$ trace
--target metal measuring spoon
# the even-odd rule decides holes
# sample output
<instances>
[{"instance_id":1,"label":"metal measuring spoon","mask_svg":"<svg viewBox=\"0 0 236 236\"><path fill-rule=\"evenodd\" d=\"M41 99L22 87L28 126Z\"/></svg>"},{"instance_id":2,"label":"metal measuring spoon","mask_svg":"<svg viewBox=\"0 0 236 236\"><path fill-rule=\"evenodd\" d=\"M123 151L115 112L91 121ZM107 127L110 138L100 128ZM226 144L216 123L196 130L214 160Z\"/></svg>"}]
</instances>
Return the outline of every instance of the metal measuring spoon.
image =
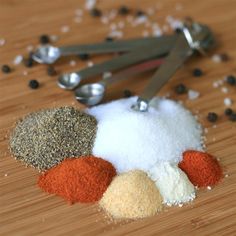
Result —
<instances>
[{"instance_id":1,"label":"metal measuring spoon","mask_svg":"<svg viewBox=\"0 0 236 236\"><path fill-rule=\"evenodd\" d=\"M64 89L72 90L79 86L80 81L103 73L108 71L112 71L117 70L145 61L165 55L171 50L177 38L176 34L171 36L165 36L164 38L160 38L156 41L149 44L145 44L143 47L138 47L134 50L125 54L116 57L104 62L100 63L88 68L85 68L77 72L62 74L58 79L58 86Z\"/></svg>"},{"instance_id":2,"label":"metal measuring spoon","mask_svg":"<svg viewBox=\"0 0 236 236\"><path fill-rule=\"evenodd\" d=\"M132 50L137 47L142 47L140 46L156 43L154 44L159 44L164 42L175 36L165 36L160 38L155 37L141 38L125 40L107 42L103 42L94 44L76 45L65 46L61 47L57 47L50 45L41 46L33 53L32 57L35 61L39 63L52 64L58 59L63 56L75 55L84 54L101 54L108 53L123 52L127 52Z\"/></svg>"},{"instance_id":3,"label":"metal measuring spoon","mask_svg":"<svg viewBox=\"0 0 236 236\"><path fill-rule=\"evenodd\" d=\"M75 90L75 96L78 101L88 106L92 106L97 104L101 102L105 94L107 85L117 81L119 81L133 75L137 74L156 68L162 64L163 60L161 59L155 59L150 61L138 64L127 69L123 70L116 74L112 76L109 76L100 81L95 83L87 84L81 86Z\"/></svg>"},{"instance_id":4,"label":"metal measuring spoon","mask_svg":"<svg viewBox=\"0 0 236 236\"><path fill-rule=\"evenodd\" d=\"M198 23L194 23L190 25L186 25L183 29L183 33L179 35L179 36L174 47L166 58L165 62L157 71L153 76L147 87L146 87L137 101L132 107L134 110L143 112L147 111L149 107L149 103L154 96L171 77L182 64L196 51L204 53L208 49L215 45L214 37L210 30L207 26Z\"/></svg>"}]
</instances>

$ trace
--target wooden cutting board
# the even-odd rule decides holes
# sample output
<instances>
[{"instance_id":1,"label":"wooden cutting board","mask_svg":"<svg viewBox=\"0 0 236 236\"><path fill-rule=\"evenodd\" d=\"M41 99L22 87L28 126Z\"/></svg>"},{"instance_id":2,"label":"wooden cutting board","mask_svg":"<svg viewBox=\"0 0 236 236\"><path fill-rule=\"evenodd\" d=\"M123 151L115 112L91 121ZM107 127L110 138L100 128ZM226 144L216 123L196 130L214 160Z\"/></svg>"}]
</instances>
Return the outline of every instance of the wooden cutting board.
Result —
<instances>
[{"instance_id":1,"label":"wooden cutting board","mask_svg":"<svg viewBox=\"0 0 236 236\"><path fill-rule=\"evenodd\" d=\"M39 35L44 34L57 35L60 39L54 44L59 45L96 42L104 40L109 31L110 24L106 25L101 23L99 19L91 18L85 11L82 23L75 23L75 10L84 6L84 1L78 0L37 1L33 0L0 0L0 37L6 40L6 44L0 47L0 64L10 64L14 68L13 72L7 75L0 72L0 235L14 235L18 236L37 235L156 235L236 235L236 123L228 121L224 114L224 98L229 97L235 101L232 106L236 111L236 86L222 85L228 88L228 93L222 93L221 88L213 88L213 82L221 79L228 74L236 74L236 0L207 0L203 1L173 0L153 0L99 1L98 7L103 10L117 9L120 5L125 4L133 9L141 9L145 11L149 8L158 8L155 14L151 16L152 20L163 26L168 15L182 19L189 16L212 27L218 41L218 48L207 57L197 57L189 61L162 90L161 94L170 93L171 98L181 100L194 113L199 115L200 122L208 129L206 145L208 152L219 158L220 162L228 176L217 186L211 190L200 190L196 199L190 204L182 207L170 208L165 212L150 218L136 221L116 223L110 222L105 216L103 212L99 212L97 205L87 205L75 204L71 206L64 202L61 198L45 194L36 185L38 172L31 168L26 168L11 157L8 150L8 136L13 127L16 120L28 113L42 108L66 105L72 105L83 108L75 100L72 93L59 89L56 84L56 77L48 77L46 71L46 66L38 65L28 69L22 65L14 66L12 62L16 55L26 55L28 47L37 45ZM151 74L151 72L110 87L105 101L122 97L122 89L129 89L137 94L141 92ZM76 70L85 66L87 62L81 62L77 57L60 60L55 66L59 73ZM141 36L147 32L151 32L151 28L143 26L133 27L127 23L124 17L116 17L115 22L125 21L124 38L129 38ZM200 92L200 98L191 101L184 95L178 96L174 94L173 87L181 81L189 88ZM225 53L229 53L230 61L222 63L214 63L210 57L215 53ZM215 126L206 121L206 114L211 111L217 112L220 118ZM41 85L38 90L30 90L27 85L30 79L37 79ZM201 68L205 74L201 77L192 77L192 70L197 67ZM94 63L110 57L92 57ZM65 33L61 32L62 26L69 26L69 32ZM76 64L73 68L69 62L75 60Z\"/></svg>"}]
</instances>

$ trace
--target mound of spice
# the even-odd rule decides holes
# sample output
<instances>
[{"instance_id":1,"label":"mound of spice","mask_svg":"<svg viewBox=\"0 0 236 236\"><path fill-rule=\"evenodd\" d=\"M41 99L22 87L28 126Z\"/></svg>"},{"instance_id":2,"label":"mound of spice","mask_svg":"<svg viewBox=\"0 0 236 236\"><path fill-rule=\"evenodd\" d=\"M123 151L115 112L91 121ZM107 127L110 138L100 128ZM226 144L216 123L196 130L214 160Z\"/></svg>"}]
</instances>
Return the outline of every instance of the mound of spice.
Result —
<instances>
[{"instance_id":1,"label":"mound of spice","mask_svg":"<svg viewBox=\"0 0 236 236\"><path fill-rule=\"evenodd\" d=\"M175 205L185 203L191 201L195 198L195 190L193 185L189 180L185 173L175 165L167 162L163 162L165 163L160 163L152 168L149 172L150 177L154 180L163 198L163 202L168 205Z\"/></svg>"},{"instance_id":2,"label":"mound of spice","mask_svg":"<svg viewBox=\"0 0 236 236\"><path fill-rule=\"evenodd\" d=\"M116 175L116 171L112 164L100 158L91 156L87 157L83 157L77 158L67 159L62 162L57 166L49 170L40 176L38 180L38 186L46 192L58 195L62 197L70 203L80 202L83 203L89 203L98 201L100 199L115 175Z\"/></svg>"},{"instance_id":3,"label":"mound of spice","mask_svg":"<svg viewBox=\"0 0 236 236\"><path fill-rule=\"evenodd\" d=\"M114 218L125 218L129 219L142 218L155 215L159 211L162 209L162 199L160 194L155 184L146 174L146 173L140 170L134 170L120 175L114 178L114 179L106 191L103 195L102 199L100 200L99 205L110 215Z\"/></svg>"},{"instance_id":4,"label":"mound of spice","mask_svg":"<svg viewBox=\"0 0 236 236\"><path fill-rule=\"evenodd\" d=\"M198 150L202 150L202 130L200 125L192 114L181 105L171 100L162 98L157 98L153 99L148 112L137 112L130 107L137 102L137 97L122 99L88 109L88 113L94 116L98 122L98 128L93 150L93 155L102 157L113 164L119 173L126 172L130 170L139 169L147 172L152 167L161 162L170 162L177 163L181 161L183 152L190 149Z\"/></svg>"},{"instance_id":5,"label":"mound of spice","mask_svg":"<svg viewBox=\"0 0 236 236\"><path fill-rule=\"evenodd\" d=\"M86 156L91 154L97 129L97 122L95 118L87 114L72 107L61 107L57 108L47 109L32 113L28 115L22 120L18 122L10 138L10 150L17 160L21 160L27 165L34 167L41 171L46 170L58 164L64 159L68 157L73 157Z\"/></svg>"},{"instance_id":6,"label":"mound of spice","mask_svg":"<svg viewBox=\"0 0 236 236\"><path fill-rule=\"evenodd\" d=\"M218 162L214 157L207 153L197 151L189 150L190 151L185 151L183 154L183 160L179 163L179 167L185 172L190 180L195 186L202 187L212 186L218 183L222 177L222 170Z\"/></svg>"}]
</instances>

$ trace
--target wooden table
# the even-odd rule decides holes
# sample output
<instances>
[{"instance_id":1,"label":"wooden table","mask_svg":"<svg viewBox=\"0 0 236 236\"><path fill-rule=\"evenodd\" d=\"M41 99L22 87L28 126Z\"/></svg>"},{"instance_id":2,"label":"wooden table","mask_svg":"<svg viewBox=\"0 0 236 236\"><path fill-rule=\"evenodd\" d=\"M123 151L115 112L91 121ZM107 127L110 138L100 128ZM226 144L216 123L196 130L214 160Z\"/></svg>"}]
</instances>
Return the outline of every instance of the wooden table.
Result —
<instances>
[{"instance_id":1,"label":"wooden table","mask_svg":"<svg viewBox=\"0 0 236 236\"><path fill-rule=\"evenodd\" d=\"M133 9L147 9L154 6L158 8L157 12L150 18L163 26L167 15L182 18L190 16L199 21L208 24L213 30L218 41L218 47L213 53L228 53L231 59L227 62L216 63L211 60L211 55L207 57L197 57L189 61L162 90L161 94L170 93L171 98L181 100L194 113L198 113L200 121L208 130L206 145L209 152L218 158L228 176L217 186L211 190L202 190L198 192L198 197L193 203L180 208L171 208L167 211L150 218L131 222L124 222L116 224L108 221L102 212L98 212L97 206L76 204L69 206L61 198L45 194L36 185L38 172L31 168L26 168L11 157L8 151L8 136L17 119L30 112L43 108L64 105L72 105L82 107L75 101L72 93L60 90L56 84L56 77L49 77L46 72L46 66L38 65L28 69L22 65L14 66L12 62L16 55L27 55L27 48L37 45L39 35L44 34L56 35L60 38L55 44L60 45L102 41L108 34L110 24L102 24L99 19L91 18L86 11L81 23L75 23L75 10L84 6L84 1L78 0L37 1L33 0L0 0L0 37L6 40L6 44L0 47L0 64L10 64L14 69L13 73L7 74L0 73L0 195L0 235L14 235L18 236L37 235L160 235L236 235L236 123L230 122L224 115L224 98L229 97L235 101L232 107L236 110L236 86L232 87L224 84L229 90L226 94L221 91L222 86L218 88L213 88L213 82L219 80L229 74L236 74L235 60L236 56L236 12L236 0L224 0L191 1L185 0L161 0L157 2L153 0L100 1L98 5L103 11L118 7L124 3ZM121 97L123 88L127 88L138 94L143 88L151 74L147 73L143 76L137 77L113 86L108 90L106 101ZM77 57L60 60L55 66L59 73L73 70L85 67L87 62L81 62ZM184 83L187 87L200 92L200 98L191 101L184 95L178 96L174 94L173 87L180 82ZM123 30L125 38L132 38L146 34L145 30L151 32L150 28L142 26L134 27L127 23ZM210 110L219 113L219 119L215 126L206 121L206 115ZM41 85L38 90L30 90L27 84L30 79L37 79ZM192 71L197 66L205 72L202 77L192 77ZM93 62L104 60L107 57L92 57ZM69 26L70 30L66 33L61 32L62 26ZM116 17L115 22L126 21L124 17ZM74 59L77 64L73 67L68 63Z\"/></svg>"}]
</instances>

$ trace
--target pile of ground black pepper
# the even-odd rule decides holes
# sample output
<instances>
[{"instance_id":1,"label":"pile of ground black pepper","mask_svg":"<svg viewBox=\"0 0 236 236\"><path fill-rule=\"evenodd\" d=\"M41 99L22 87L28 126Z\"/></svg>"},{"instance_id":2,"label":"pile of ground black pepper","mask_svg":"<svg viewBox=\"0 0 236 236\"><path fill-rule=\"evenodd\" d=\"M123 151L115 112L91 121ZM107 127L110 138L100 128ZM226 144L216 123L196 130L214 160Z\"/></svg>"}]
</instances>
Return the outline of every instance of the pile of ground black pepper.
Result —
<instances>
[{"instance_id":1,"label":"pile of ground black pepper","mask_svg":"<svg viewBox=\"0 0 236 236\"><path fill-rule=\"evenodd\" d=\"M31 166L38 169L40 172L46 170L56 165L66 158L86 156L91 154L97 129L97 121L94 117L72 107L62 107L56 108L47 109L32 113L28 115L22 120L18 122L10 138L10 149L15 158L24 162L27 166Z\"/></svg>"}]
</instances>

